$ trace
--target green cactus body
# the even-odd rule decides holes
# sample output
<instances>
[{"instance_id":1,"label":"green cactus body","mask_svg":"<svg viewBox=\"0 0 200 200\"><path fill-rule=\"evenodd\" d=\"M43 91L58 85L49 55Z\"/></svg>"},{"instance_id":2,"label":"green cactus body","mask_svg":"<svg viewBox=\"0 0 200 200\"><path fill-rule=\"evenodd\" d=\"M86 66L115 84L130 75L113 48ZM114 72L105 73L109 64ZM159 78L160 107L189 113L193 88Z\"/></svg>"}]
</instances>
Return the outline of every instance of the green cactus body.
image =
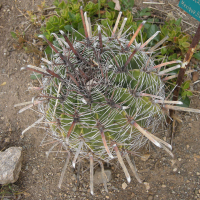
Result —
<instances>
[{"instance_id":1,"label":"green cactus body","mask_svg":"<svg viewBox=\"0 0 200 200\"><path fill-rule=\"evenodd\" d=\"M50 125L55 135L63 139L69 145L72 152L76 152L77 146L82 139L85 144L82 151L86 153L90 151L98 158L107 162L116 156L112 148L112 144L116 143L120 145L120 149L135 150L144 144L147 140L139 130L129 124L126 116L134 116L134 119L138 124L151 132L155 132L155 128L163 118L162 109L159 105L151 101L151 97L141 97L136 95L143 91L149 94L164 97L164 85L159 76L154 72L145 72L144 69L148 58L145 52L138 52L131 60L124 71L122 69L124 65L131 53L135 49L135 45L131 45L129 51L123 53L122 48L126 49L127 41L124 39L118 43L117 39L104 36L102 37L103 45L103 52L100 53L98 36L90 38L90 44L86 45L88 41L82 40L83 44L78 42L73 43L74 47L79 50L82 57L86 60L86 64L78 59L74 53L70 50L68 45L63 44L61 53L66 57L71 56L69 60L73 66L72 68L68 67L62 60L59 55L55 55L53 59L54 65L47 65L46 67L53 71L62 78L50 77L49 82L42 92L47 96L58 97L61 99L50 99L47 106L46 116L47 122L59 121L59 125L55 124ZM110 152L110 157L106 149L102 137L105 137L106 145ZM61 88L58 95L58 85L61 84ZM79 69L85 74L78 74ZM149 64L153 65L152 60ZM71 77L67 76L70 72Z\"/></svg>"},{"instance_id":2,"label":"green cactus body","mask_svg":"<svg viewBox=\"0 0 200 200\"><path fill-rule=\"evenodd\" d=\"M44 115L36 123L44 120L49 127L51 131L49 131L52 137L62 143L64 148L71 154L73 159L72 164L74 168L78 157L90 159L90 187L92 195L93 193L93 161L104 162L110 162L118 160L126 176L128 182L130 182L130 176L123 161L124 156L125 157L138 181L141 182L128 155L143 146L149 140L157 146L165 150L172 155L170 151L171 146L154 135L158 126L165 120L164 110L168 110L169 106L167 107L165 103L165 85L161 78L156 66L145 48L148 43L155 35L142 45L135 43L135 45L127 40L126 35L122 37L116 34L116 28L113 29L112 36L101 33L101 29L99 26L97 36L89 34L90 27L83 18L83 14L81 14L84 25L86 22L85 30L86 37L81 41L69 41L68 37L61 31L61 36L54 35L56 39L58 46L54 46L43 36L55 53L52 54L52 60L50 61L43 59L45 64L40 68L28 66L27 68L41 73L44 75L42 82L42 92L37 102L40 111ZM134 39L144 23L144 21L133 36ZM64 171L59 182L59 187L61 187ZM103 171L103 164L101 164L102 169ZM29 129L28 127L23 133Z\"/></svg>"}]
</instances>

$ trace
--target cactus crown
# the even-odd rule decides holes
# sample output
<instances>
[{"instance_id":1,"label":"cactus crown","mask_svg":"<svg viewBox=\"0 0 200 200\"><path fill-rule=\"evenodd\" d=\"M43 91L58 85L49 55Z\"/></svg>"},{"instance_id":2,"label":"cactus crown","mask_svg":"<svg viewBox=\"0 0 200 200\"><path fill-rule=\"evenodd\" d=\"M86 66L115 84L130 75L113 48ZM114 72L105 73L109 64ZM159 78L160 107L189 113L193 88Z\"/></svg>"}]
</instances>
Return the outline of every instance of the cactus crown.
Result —
<instances>
[{"instance_id":1,"label":"cactus crown","mask_svg":"<svg viewBox=\"0 0 200 200\"><path fill-rule=\"evenodd\" d=\"M121 35L123 27L116 34L119 20L121 16L120 12L114 28L109 37L99 25L97 34L92 35L91 30L91 24L89 24L88 19L81 9L81 14L85 31L85 38L81 41L75 41L71 42L65 33L61 31L61 38L54 34L58 45L54 46L43 36L41 36L50 46L54 52L51 61L42 58L44 65L40 68L28 65L27 69L43 74L42 84L39 89L43 90L37 100L33 100L34 104L38 104L40 112L43 113L42 117L31 126L24 130L23 133L33 126L45 120L48 129L52 137L59 141L68 152L68 157L60 179L59 188L61 185L65 170L71 154L73 168L76 165L78 158L89 158L90 162L90 187L92 195L93 193L93 169L94 161L99 161L104 172L102 161L109 162L114 159L117 158L126 176L128 182L130 182L130 176L122 158L125 157L131 169L140 183L141 181L135 170L135 166L130 161L129 154L143 146L149 140L157 146L166 150L169 154L173 156L170 150L172 146L156 137L154 134L159 124L165 120L165 112L170 108L176 109L178 107L168 105L172 103L165 98L165 86L163 76L168 76L169 69L161 71L157 70L166 65L179 62L176 61L155 65L151 57L152 53L150 48L147 47L148 43L159 33L154 34L149 40L142 44L137 44L135 39L145 22L140 25L130 41L127 40L127 34ZM19 111L21 112L32 106L32 104ZM102 172L103 180L106 182L104 174ZM172 68L179 68L180 64Z\"/></svg>"}]
</instances>

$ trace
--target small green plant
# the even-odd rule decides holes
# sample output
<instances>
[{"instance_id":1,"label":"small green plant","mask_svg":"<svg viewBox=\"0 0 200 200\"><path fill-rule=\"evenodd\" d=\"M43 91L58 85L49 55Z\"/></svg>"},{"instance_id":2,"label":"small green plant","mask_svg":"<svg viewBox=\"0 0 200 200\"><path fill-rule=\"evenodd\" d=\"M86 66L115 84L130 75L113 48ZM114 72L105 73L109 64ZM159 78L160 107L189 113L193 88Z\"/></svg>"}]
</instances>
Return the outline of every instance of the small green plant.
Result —
<instances>
[{"instance_id":1,"label":"small green plant","mask_svg":"<svg viewBox=\"0 0 200 200\"><path fill-rule=\"evenodd\" d=\"M176 58L180 57L180 59L183 59L189 47L191 42L191 38L190 35L186 34L181 31L181 25L180 27L181 19L180 17L177 21L175 20L171 20L167 22L162 26L160 26L161 34L161 39L167 36L169 36L168 40L167 38L167 44L166 42L167 47L163 48L161 52L162 55L166 54L170 56L169 59L169 60L173 60L174 58L178 59Z\"/></svg>"},{"instance_id":2,"label":"small green plant","mask_svg":"<svg viewBox=\"0 0 200 200\"><path fill-rule=\"evenodd\" d=\"M182 100L183 104L179 106L189 107L190 103L190 101L189 97L193 95L192 91L189 90L191 81L189 80L185 81L181 86L180 92L181 98L181 102Z\"/></svg>"},{"instance_id":3,"label":"small green plant","mask_svg":"<svg viewBox=\"0 0 200 200\"><path fill-rule=\"evenodd\" d=\"M200 52L196 52L198 53L195 53L193 57L197 59L198 60L200 60Z\"/></svg>"},{"instance_id":4,"label":"small green plant","mask_svg":"<svg viewBox=\"0 0 200 200\"><path fill-rule=\"evenodd\" d=\"M8 185L4 185L0 186L0 198L3 199L9 197L9 200L11 198L15 198L16 196L15 197L16 192L12 184L6 184Z\"/></svg>"},{"instance_id":5,"label":"small green plant","mask_svg":"<svg viewBox=\"0 0 200 200\"><path fill-rule=\"evenodd\" d=\"M138 17L142 17L146 16L147 17L151 15L151 9L149 8L145 8L140 11L139 12L136 16Z\"/></svg>"},{"instance_id":6,"label":"small green plant","mask_svg":"<svg viewBox=\"0 0 200 200\"><path fill-rule=\"evenodd\" d=\"M121 10L122 11L126 12L127 10L132 11L132 9L134 5L134 0L120 0Z\"/></svg>"},{"instance_id":7,"label":"small green plant","mask_svg":"<svg viewBox=\"0 0 200 200\"><path fill-rule=\"evenodd\" d=\"M51 16L46 22L46 26L42 27L42 31L44 35L48 40L52 41L54 39L53 38L50 33L58 33L60 29L61 30L70 32L70 35L73 31L73 29L78 30L78 32L82 34L84 33L83 26L81 22L81 16L79 12L79 7L83 5L82 3L76 0L71 1L73 0L67 2L66 4L63 0L60 4L59 0L55 0L54 4L56 8L57 15ZM92 24L97 23L106 27L108 25L112 27L113 26L118 14L118 11L114 10L115 4L116 3L110 2L106 3L108 2L105 0L99 0L99 2L95 4L95 3L89 1L89 2L84 5L84 11L87 12L87 16L90 17L91 21ZM128 18L126 23L126 27L130 27L131 25L130 31L133 31L135 26L135 30L137 26L138 25L134 22L133 24L133 17L130 11L124 8L123 15ZM125 3L121 5L128 6L130 6L134 3L127 1L122 1ZM77 39L81 39L81 35L75 32L74 33L75 37L77 37ZM97 26L94 26L93 31L97 31Z\"/></svg>"},{"instance_id":8,"label":"small green plant","mask_svg":"<svg viewBox=\"0 0 200 200\"><path fill-rule=\"evenodd\" d=\"M181 24L181 17L177 21L171 20L167 22L162 26L158 27L155 23L159 21L157 18L151 18L150 16L152 11L148 8L145 8L138 12L138 14L134 17L147 17L147 22L142 30L143 36L143 41L147 40L154 33L159 30L161 31L161 35L159 35L148 45L153 46L157 42L163 38L168 35L169 37L167 40L167 47L161 49L161 55L169 55L169 60L178 59L182 59L187 51L191 41L191 37L187 34L181 32L180 22ZM58 33L59 30L68 31L72 33L74 29L78 30L82 35L84 32L83 27L81 21L81 17L78 8L83 5L76 0L72 0L67 3L66 4L63 0L60 4L59 0L55 0L54 4L56 8L57 15L51 16L46 22L46 26L41 29L45 37L51 41L54 40L50 33ZM107 3L106 0L101 0L97 3L87 2L83 10L87 12L87 16L90 17L92 24L97 22L97 23L106 27L108 25L113 27L118 14L118 13L115 9L114 11L115 3L111 1ZM129 29L128 33L133 33L131 32L136 31L137 27L141 22L139 19L136 23L133 19L133 16L130 10L134 6L134 1L123 0L121 3L121 9L123 13L123 16L127 18L125 29ZM76 33L74 34L77 39L81 39L80 35ZM137 36L137 40L142 43L140 36ZM96 31L97 26L94 26L92 31Z\"/></svg>"}]
</instances>

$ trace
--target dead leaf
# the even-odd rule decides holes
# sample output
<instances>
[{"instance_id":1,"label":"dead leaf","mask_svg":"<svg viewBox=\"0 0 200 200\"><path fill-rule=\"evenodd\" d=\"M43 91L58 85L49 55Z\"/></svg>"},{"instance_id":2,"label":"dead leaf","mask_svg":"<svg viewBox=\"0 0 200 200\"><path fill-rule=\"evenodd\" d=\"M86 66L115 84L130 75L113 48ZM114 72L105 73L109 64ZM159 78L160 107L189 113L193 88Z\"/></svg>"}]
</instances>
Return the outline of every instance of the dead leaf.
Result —
<instances>
[{"instance_id":1,"label":"dead leaf","mask_svg":"<svg viewBox=\"0 0 200 200\"><path fill-rule=\"evenodd\" d=\"M26 41L23 37L19 36L18 41L20 44L26 42Z\"/></svg>"},{"instance_id":2,"label":"dead leaf","mask_svg":"<svg viewBox=\"0 0 200 200\"><path fill-rule=\"evenodd\" d=\"M0 86L2 86L6 85L6 82L3 82Z\"/></svg>"},{"instance_id":3,"label":"dead leaf","mask_svg":"<svg viewBox=\"0 0 200 200\"><path fill-rule=\"evenodd\" d=\"M192 73L192 78L194 82L198 80L199 78L199 73L195 71L195 72Z\"/></svg>"},{"instance_id":4,"label":"dead leaf","mask_svg":"<svg viewBox=\"0 0 200 200\"><path fill-rule=\"evenodd\" d=\"M106 13L106 11L104 10L100 10L100 14L102 15ZM97 12L97 14L98 14L98 13Z\"/></svg>"},{"instance_id":5,"label":"dead leaf","mask_svg":"<svg viewBox=\"0 0 200 200\"><path fill-rule=\"evenodd\" d=\"M149 159L150 155L151 154L146 154L142 156L141 159L143 161L147 161Z\"/></svg>"},{"instance_id":6,"label":"dead leaf","mask_svg":"<svg viewBox=\"0 0 200 200\"><path fill-rule=\"evenodd\" d=\"M115 4L115 8L113 9L120 11L121 10L121 6L120 5L119 0L112 0Z\"/></svg>"},{"instance_id":7,"label":"dead leaf","mask_svg":"<svg viewBox=\"0 0 200 200\"><path fill-rule=\"evenodd\" d=\"M19 50L23 48L23 43L19 44L17 43L13 43L13 48Z\"/></svg>"}]
</instances>

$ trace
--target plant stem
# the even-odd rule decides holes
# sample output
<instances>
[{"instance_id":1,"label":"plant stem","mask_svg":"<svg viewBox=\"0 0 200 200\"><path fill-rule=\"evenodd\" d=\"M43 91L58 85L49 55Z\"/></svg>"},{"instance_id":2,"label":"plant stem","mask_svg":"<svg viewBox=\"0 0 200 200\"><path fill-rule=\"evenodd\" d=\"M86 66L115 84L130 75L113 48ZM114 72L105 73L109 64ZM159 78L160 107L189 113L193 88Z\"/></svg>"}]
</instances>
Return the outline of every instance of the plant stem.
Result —
<instances>
[{"instance_id":1,"label":"plant stem","mask_svg":"<svg viewBox=\"0 0 200 200\"><path fill-rule=\"evenodd\" d=\"M178 100L180 88L183 82L185 72L189 65L189 63L192 57L196 47L198 44L200 40L200 23L197 29L196 33L188 50L186 54L183 62L179 72L176 84L177 86L174 91L173 94L173 99L171 100L176 101ZM170 111L170 117L172 117L173 116L175 111L171 110ZM169 123L171 122L171 118L168 118L167 121Z\"/></svg>"}]
</instances>

